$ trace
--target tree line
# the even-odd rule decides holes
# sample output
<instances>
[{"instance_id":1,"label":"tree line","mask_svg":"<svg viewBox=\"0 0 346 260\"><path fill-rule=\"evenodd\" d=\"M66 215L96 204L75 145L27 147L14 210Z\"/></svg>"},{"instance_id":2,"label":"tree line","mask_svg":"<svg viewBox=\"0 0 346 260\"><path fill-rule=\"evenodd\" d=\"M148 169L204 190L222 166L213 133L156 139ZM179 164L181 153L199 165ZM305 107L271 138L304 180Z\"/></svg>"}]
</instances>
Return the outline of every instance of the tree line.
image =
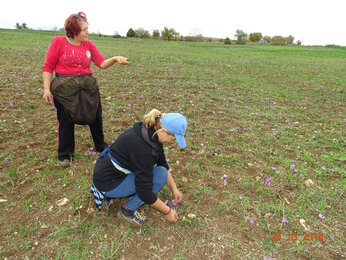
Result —
<instances>
[{"instance_id":1,"label":"tree line","mask_svg":"<svg viewBox=\"0 0 346 260\"><path fill-rule=\"evenodd\" d=\"M155 39L161 39L169 41L173 40L176 41L182 41L201 42L206 41L210 42L214 39L207 37L203 37L203 35L197 33L191 36L183 36L173 28L164 27L161 31L157 29L153 30L151 34L148 30L141 28L135 29L131 28L127 31L126 36L132 38ZM235 39L232 40L228 37L224 39L217 39L225 44L237 44L258 43L262 44L283 45L289 45L294 44L294 37L291 35L285 37L278 35L272 37L270 36L264 36L259 32L255 32L248 34L241 30L236 30L234 35ZM29 29L25 22L21 24L17 22L15 27L18 29ZM118 38L122 37L116 30L112 36ZM96 34L101 37L103 35L99 32ZM296 44L301 46L301 42L297 41ZM57 28L53 28L53 31L57 31ZM62 27L60 30L64 30Z\"/></svg>"}]
</instances>

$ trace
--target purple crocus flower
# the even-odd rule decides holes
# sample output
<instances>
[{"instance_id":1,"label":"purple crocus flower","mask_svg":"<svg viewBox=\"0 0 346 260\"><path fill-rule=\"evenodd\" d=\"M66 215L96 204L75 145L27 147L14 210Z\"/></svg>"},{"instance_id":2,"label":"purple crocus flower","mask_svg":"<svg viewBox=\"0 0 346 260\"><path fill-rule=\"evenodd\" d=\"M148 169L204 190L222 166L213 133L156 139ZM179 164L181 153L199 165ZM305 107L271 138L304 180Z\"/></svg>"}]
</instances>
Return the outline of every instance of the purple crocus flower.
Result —
<instances>
[{"instance_id":1,"label":"purple crocus flower","mask_svg":"<svg viewBox=\"0 0 346 260\"><path fill-rule=\"evenodd\" d=\"M242 200L242 196L239 196L239 200Z\"/></svg>"},{"instance_id":2,"label":"purple crocus flower","mask_svg":"<svg viewBox=\"0 0 346 260\"><path fill-rule=\"evenodd\" d=\"M167 199L164 203L166 206L168 204L168 200Z\"/></svg>"},{"instance_id":3,"label":"purple crocus flower","mask_svg":"<svg viewBox=\"0 0 346 260\"><path fill-rule=\"evenodd\" d=\"M172 200L172 204L175 208L177 206L177 202L174 200Z\"/></svg>"},{"instance_id":4,"label":"purple crocus flower","mask_svg":"<svg viewBox=\"0 0 346 260\"><path fill-rule=\"evenodd\" d=\"M319 214L319 219L324 219L326 217L321 214Z\"/></svg>"},{"instance_id":5,"label":"purple crocus flower","mask_svg":"<svg viewBox=\"0 0 346 260\"><path fill-rule=\"evenodd\" d=\"M9 156L8 158L7 156L5 159L6 162L9 162L10 160Z\"/></svg>"},{"instance_id":6,"label":"purple crocus flower","mask_svg":"<svg viewBox=\"0 0 346 260\"><path fill-rule=\"evenodd\" d=\"M205 144L201 143L201 147L205 146L203 145Z\"/></svg>"},{"instance_id":7,"label":"purple crocus flower","mask_svg":"<svg viewBox=\"0 0 346 260\"><path fill-rule=\"evenodd\" d=\"M272 152L274 153L272 154L276 156L278 154L276 152Z\"/></svg>"},{"instance_id":8,"label":"purple crocus flower","mask_svg":"<svg viewBox=\"0 0 346 260\"><path fill-rule=\"evenodd\" d=\"M271 258L266 258L268 257L264 256L263 260L271 260Z\"/></svg>"},{"instance_id":9,"label":"purple crocus flower","mask_svg":"<svg viewBox=\"0 0 346 260\"><path fill-rule=\"evenodd\" d=\"M282 219L282 223L289 224L289 221L287 219L283 217Z\"/></svg>"},{"instance_id":10,"label":"purple crocus flower","mask_svg":"<svg viewBox=\"0 0 346 260\"><path fill-rule=\"evenodd\" d=\"M10 106L12 108L15 106L11 103Z\"/></svg>"},{"instance_id":11,"label":"purple crocus flower","mask_svg":"<svg viewBox=\"0 0 346 260\"><path fill-rule=\"evenodd\" d=\"M225 173L223 176L223 179L226 179L227 177L227 175Z\"/></svg>"},{"instance_id":12,"label":"purple crocus flower","mask_svg":"<svg viewBox=\"0 0 346 260\"><path fill-rule=\"evenodd\" d=\"M333 174L334 170L335 169L330 169L330 173L331 171Z\"/></svg>"},{"instance_id":13,"label":"purple crocus flower","mask_svg":"<svg viewBox=\"0 0 346 260\"><path fill-rule=\"evenodd\" d=\"M92 147L91 146L90 151L93 151L94 148Z\"/></svg>"},{"instance_id":14,"label":"purple crocus flower","mask_svg":"<svg viewBox=\"0 0 346 260\"><path fill-rule=\"evenodd\" d=\"M312 136L313 141L316 137L314 136Z\"/></svg>"},{"instance_id":15,"label":"purple crocus flower","mask_svg":"<svg viewBox=\"0 0 346 260\"><path fill-rule=\"evenodd\" d=\"M255 221L251 220L248 222L253 225L255 223L253 222Z\"/></svg>"},{"instance_id":16,"label":"purple crocus flower","mask_svg":"<svg viewBox=\"0 0 346 260\"><path fill-rule=\"evenodd\" d=\"M84 155L87 157L88 155L87 151Z\"/></svg>"},{"instance_id":17,"label":"purple crocus flower","mask_svg":"<svg viewBox=\"0 0 346 260\"><path fill-rule=\"evenodd\" d=\"M272 178L266 178L265 183L266 184L270 184L268 183L272 181Z\"/></svg>"},{"instance_id":18,"label":"purple crocus flower","mask_svg":"<svg viewBox=\"0 0 346 260\"><path fill-rule=\"evenodd\" d=\"M325 171L326 169L326 167L322 167L322 170Z\"/></svg>"},{"instance_id":19,"label":"purple crocus flower","mask_svg":"<svg viewBox=\"0 0 346 260\"><path fill-rule=\"evenodd\" d=\"M295 169L294 172L297 173L298 171L298 169Z\"/></svg>"},{"instance_id":20,"label":"purple crocus flower","mask_svg":"<svg viewBox=\"0 0 346 260\"><path fill-rule=\"evenodd\" d=\"M293 170L295 167L295 165L293 164L290 165L291 170Z\"/></svg>"},{"instance_id":21,"label":"purple crocus flower","mask_svg":"<svg viewBox=\"0 0 346 260\"><path fill-rule=\"evenodd\" d=\"M274 167L272 167L272 170L275 171L277 169Z\"/></svg>"},{"instance_id":22,"label":"purple crocus flower","mask_svg":"<svg viewBox=\"0 0 346 260\"><path fill-rule=\"evenodd\" d=\"M95 157L96 156L96 152L92 152L92 156Z\"/></svg>"},{"instance_id":23,"label":"purple crocus flower","mask_svg":"<svg viewBox=\"0 0 346 260\"><path fill-rule=\"evenodd\" d=\"M303 178L304 176L305 175L301 173L300 176L301 177Z\"/></svg>"}]
</instances>

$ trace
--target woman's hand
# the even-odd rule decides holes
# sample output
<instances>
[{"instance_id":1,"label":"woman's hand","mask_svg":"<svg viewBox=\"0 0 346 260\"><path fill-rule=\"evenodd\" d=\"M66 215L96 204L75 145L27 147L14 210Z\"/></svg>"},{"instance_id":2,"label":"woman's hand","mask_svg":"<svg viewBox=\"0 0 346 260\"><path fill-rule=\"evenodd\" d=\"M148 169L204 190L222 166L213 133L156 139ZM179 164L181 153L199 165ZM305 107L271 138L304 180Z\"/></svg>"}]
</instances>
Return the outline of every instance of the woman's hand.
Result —
<instances>
[{"instance_id":1,"label":"woman's hand","mask_svg":"<svg viewBox=\"0 0 346 260\"><path fill-rule=\"evenodd\" d=\"M182 201L183 197L182 193L176 188L174 189L172 189L172 191L173 199L178 203L180 203Z\"/></svg>"},{"instance_id":2,"label":"woman's hand","mask_svg":"<svg viewBox=\"0 0 346 260\"><path fill-rule=\"evenodd\" d=\"M49 89L45 89L44 92L43 97L44 101L48 104L52 104L53 103L52 94L50 90Z\"/></svg>"},{"instance_id":3,"label":"woman's hand","mask_svg":"<svg viewBox=\"0 0 346 260\"><path fill-rule=\"evenodd\" d=\"M115 58L118 63L122 65L129 65L131 64L126 57L120 56L116 56Z\"/></svg>"},{"instance_id":4,"label":"woman's hand","mask_svg":"<svg viewBox=\"0 0 346 260\"><path fill-rule=\"evenodd\" d=\"M165 215L164 216L164 217L168 222L173 223L177 222L178 215L177 214L173 209L170 209L170 210L169 214Z\"/></svg>"}]
</instances>

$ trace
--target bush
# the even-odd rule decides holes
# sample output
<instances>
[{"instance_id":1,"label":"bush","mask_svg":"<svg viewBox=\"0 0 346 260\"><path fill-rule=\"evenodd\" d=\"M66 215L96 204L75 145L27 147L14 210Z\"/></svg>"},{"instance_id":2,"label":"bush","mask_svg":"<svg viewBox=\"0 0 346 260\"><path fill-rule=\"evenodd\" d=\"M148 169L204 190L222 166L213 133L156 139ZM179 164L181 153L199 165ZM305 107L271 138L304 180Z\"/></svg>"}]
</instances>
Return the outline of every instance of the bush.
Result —
<instances>
[{"instance_id":1,"label":"bush","mask_svg":"<svg viewBox=\"0 0 346 260\"><path fill-rule=\"evenodd\" d=\"M292 35L288 35L290 36L286 37L286 40L287 44L293 44L294 40L294 37Z\"/></svg>"},{"instance_id":2,"label":"bush","mask_svg":"<svg viewBox=\"0 0 346 260\"><path fill-rule=\"evenodd\" d=\"M272 44L275 45L285 45L286 43L286 39L284 37L280 36L274 36L272 39Z\"/></svg>"},{"instance_id":3,"label":"bush","mask_svg":"<svg viewBox=\"0 0 346 260\"><path fill-rule=\"evenodd\" d=\"M269 36L264 36L263 39L265 43L270 44L272 42L272 38Z\"/></svg>"}]
</instances>

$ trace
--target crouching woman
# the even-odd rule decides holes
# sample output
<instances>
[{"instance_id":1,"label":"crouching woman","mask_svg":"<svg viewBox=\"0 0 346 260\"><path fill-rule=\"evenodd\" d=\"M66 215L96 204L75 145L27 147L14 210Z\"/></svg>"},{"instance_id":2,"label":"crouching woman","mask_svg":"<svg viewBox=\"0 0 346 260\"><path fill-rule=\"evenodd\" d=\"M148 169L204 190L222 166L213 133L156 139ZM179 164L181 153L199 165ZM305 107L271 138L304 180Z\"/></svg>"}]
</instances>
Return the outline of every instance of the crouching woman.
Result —
<instances>
[{"instance_id":1,"label":"crouching woman","mask_svg":"<svg viewBox=\"0 0 346 260\"><path fill-rule=\"evenodd\" d=\"M162 187L166 184L170 187L174 200L179 203L183 198L182 194L177 188L168 166L163 149L163 144L174 142L175 139L181 149L186 147L184 136L187 128L187 121L185 117L178 113L163 113L154 109L144 116L144 121L134 123L133 127L122 133L112 145L104 150L96 162L93 177L93 183L91 190L95 199L96 207L100 210L104 198L104 204L113 198L130 197L118 212L120 218L138 226L143 226L149 221L145 216L136 210L142 205L147 204L161 212L166 220L172 223L176 222L178 217L177 213L162 202L156 195Z\"/></svg>"}]
</instances>

